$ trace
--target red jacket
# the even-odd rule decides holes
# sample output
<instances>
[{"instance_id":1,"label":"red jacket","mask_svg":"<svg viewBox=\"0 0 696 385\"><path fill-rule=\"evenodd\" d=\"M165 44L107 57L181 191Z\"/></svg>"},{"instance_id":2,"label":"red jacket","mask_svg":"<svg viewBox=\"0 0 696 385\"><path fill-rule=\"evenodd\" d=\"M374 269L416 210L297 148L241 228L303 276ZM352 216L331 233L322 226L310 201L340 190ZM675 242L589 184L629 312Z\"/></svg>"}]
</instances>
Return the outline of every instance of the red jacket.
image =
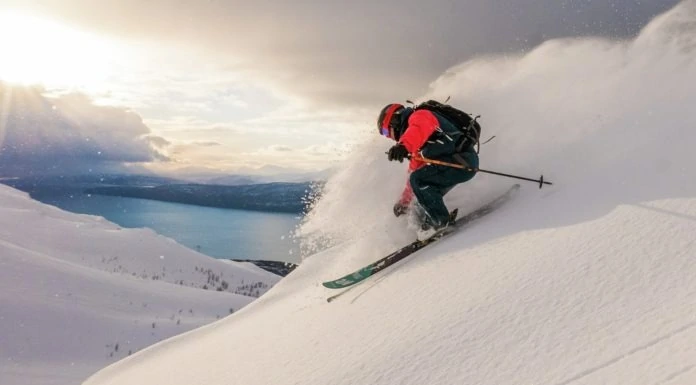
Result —
<instances>
[{"instance_id":1,"label":"red jacket","mask_svg":"<svg viewBox=\"0 0 696 385\"><path fill-rule=\"evenodd\" d=\"M408 120L407 126L399 141L412 155L418 154L429 138L438 128L441 125L435 115L430 111L423 109L412 113ZM401 204L407 205L413 200L413 191L408 181L405 188L402 193L400 201ZM414 171L426 165L426 163L418 160L413 157L410 161L408 170L409 174Z\"/></svg>"}]
</instances>

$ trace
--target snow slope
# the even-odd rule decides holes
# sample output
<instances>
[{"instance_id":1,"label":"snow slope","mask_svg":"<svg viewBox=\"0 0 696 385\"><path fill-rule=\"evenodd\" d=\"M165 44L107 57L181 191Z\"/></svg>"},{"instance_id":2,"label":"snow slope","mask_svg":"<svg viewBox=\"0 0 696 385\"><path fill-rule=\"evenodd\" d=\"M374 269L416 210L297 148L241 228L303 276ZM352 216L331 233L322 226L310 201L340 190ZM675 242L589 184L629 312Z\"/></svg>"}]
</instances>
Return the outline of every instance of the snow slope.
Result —
<instances>
[{"instance_id":1,"label":"snow slope","mask_svg":"<svg viewBox=\"0 0 696 385\"><path fill-rule=\"evenodd\" d=\"M145 229L125 230L98 217L68 213L30 199L25 193L0 185L0 384L76 384L100 368L156 342L195 328L236 311L254 300L256 290L263 292L278 281L278 277L247 264L227 263L203 256ZM227 283L227 290L216 292L223 282ZM210 290L201 290L206 284Z\"/></svg>"},{"instance_id":2,"label":"snow slope","mask_svg":"<svg viewBox=\"0 0 696 385\"><path fill-rule=\"evenodd\" d=\"M651 22L634 40L617 42L595 39L553 40L523 56L482 58L451 69L433 84L428 97L452 97L452 103L484 116L484 134L499 136L482 149L482 167L530 176L543 172L556 185L540 190L531 183L510 203L456 235L417 254L359 286L329 305L324 299L335 292L322 288L321 281L340 276L380 257L413 237L404 221L388 215L405 179L404 165L385 163L383 152L390 144L380 137L367 142L328 184L324 195L302 229L306 251L327 241L335 246L307 258L299 268L252 305L227 318L149 348L93 375L86 385L361 384L552 384L666 384L696 384L696 181L694 168L696 131L696 1L689 0ZM446 199L451 206L470 210L513 183L501 177L482 175L454 190Z\"/></svg>"}]
</instances>

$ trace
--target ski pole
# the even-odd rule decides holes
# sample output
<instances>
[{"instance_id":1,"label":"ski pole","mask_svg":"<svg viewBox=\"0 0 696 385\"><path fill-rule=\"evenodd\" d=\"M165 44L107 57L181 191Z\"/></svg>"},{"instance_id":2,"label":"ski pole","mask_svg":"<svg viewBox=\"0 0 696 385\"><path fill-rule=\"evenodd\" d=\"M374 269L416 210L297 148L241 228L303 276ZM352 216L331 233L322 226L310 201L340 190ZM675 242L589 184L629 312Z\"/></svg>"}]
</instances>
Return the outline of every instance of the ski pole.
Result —
<instances>
[{"instance_id":1,"label":"ski pole","mask_svg":"<svg viewBox=\"0 0 696 385\"><path fill-rule=\"evenodd\" d=\"M501 176L522 180L539 183L540 190L544 184L552 185L552 182L544 181L543 174L539 179L535 179L514 175L502 173L494 171L486 170L478 168L473 168L460 164L447 162L425 158L421 156L416 156L415 159L427 163L468 170L467 171L481 172Z\"/></svg>"}]
</instances>

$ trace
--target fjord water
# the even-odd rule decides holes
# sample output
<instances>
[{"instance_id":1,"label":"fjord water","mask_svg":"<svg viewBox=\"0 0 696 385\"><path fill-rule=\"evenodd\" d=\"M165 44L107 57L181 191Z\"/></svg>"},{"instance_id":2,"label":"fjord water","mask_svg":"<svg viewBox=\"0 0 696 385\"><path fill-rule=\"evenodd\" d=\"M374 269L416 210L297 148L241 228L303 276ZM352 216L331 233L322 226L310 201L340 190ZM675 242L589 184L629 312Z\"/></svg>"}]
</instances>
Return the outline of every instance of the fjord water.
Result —
<instances>
[{"instance_id":1,"label":"fjord water","mask_svg":"<svg viewBox=\"0 0 696 385\"><path fill-rule=\"evenodd\" d=\"M141 199L109 196L74 194L52 194L39 192L31 195L36 199L71 212L100 216L125 228L150 228L160 234L173 239L183 245L215 258L224 258L266 260L297 263L300 261L299 247L294 242L292 235L301 218L298 214L274 213L206 207Z\"/></svg>"}]
</instances>

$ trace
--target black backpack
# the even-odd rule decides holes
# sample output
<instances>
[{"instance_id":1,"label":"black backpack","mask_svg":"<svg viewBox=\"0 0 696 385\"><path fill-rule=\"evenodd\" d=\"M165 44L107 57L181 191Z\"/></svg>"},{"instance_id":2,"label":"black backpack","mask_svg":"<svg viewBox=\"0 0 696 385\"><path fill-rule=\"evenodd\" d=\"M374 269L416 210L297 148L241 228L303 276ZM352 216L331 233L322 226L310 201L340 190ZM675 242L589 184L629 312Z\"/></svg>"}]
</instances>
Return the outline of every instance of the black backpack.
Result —
<instances>
[{"instance_id":1,"label":"black backpack","mask_svg":"<svg viewBox=\"0 0 696 385\"><path fill-rule=\"evenodd\" d=\"M477 154L480 148L480 143L481 127L477 120L480 116L473 118L468 114L458 109L447 104L444 104L434 100L429 100L413 107L416 110L425 109L440 115L449 121L459 129L463 134L463 140L458 144L457 149L459 153L470 146L477 146Z\"/></svg>"}]
</instances>

